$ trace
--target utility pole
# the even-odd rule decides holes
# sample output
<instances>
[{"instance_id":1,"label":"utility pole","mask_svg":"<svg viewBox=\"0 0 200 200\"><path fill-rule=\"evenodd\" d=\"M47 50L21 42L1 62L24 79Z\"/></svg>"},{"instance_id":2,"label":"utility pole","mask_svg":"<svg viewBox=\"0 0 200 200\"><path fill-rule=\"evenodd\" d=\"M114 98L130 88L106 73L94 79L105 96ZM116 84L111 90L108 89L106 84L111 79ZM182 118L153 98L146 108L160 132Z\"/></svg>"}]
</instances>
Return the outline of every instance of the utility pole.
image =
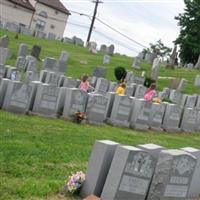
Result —
<instances>
[{"instance_id":1,"label":"utility pole","mask_svg":"<svg viewBox=\"0 0 200 200\"><path fill-rule=\"evenodd\" d=\"M86 43L87 47L88 46L91 36L94 24L96 16L98 5L100 3L104 3L102 1L98 0L94 0L93 2L95 3L95 7L93 16L89 31Z\"/></svg>"}]
</instances>

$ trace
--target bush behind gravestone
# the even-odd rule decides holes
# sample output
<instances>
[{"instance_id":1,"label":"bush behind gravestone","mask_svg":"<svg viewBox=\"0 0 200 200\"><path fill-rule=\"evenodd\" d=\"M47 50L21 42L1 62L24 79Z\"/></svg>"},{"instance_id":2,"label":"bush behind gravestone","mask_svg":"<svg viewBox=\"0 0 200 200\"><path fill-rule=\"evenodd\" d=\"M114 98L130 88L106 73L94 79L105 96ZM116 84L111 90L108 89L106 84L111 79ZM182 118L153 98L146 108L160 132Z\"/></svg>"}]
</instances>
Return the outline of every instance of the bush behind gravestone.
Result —
<instances>
[{"instance_id":1,"label":"bush behind gravestone","mask_svg":"<svg viewBox=\"0 0 200 200\"><path fill-rule=\"evenodd\" d=\"M145 87L149 88L151 84L157 82L155 80L150 78L151 77L146 77L144 84Z\"/></svg>"},{"instance_id":2,"label":"bush behind gravestone","mask_svg":"<svg viewBox=\"0 0 200 200\"><path fill-rule=\"evenodd\" d=\"M125 68L120 66L116 67L114 71L116 79L119 81L123 81L125 78L127 73Z\"/></svg>"}]
</instances>

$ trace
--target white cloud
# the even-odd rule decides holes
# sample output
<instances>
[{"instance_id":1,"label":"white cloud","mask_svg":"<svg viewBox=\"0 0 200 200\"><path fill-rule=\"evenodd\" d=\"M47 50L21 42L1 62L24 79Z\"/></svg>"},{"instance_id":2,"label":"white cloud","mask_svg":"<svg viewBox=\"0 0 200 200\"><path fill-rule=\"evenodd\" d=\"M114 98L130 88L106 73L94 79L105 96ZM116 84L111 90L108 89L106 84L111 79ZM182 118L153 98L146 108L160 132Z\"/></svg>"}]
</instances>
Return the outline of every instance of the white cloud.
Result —
<instances>
[{"instance_id":1,"label":"white cloud","mask_svg":"<svg viewBox=\"0 0 200 200\"><path fill-rule=\"evenodd\" d=\"M127 35L131 38L147 46L148 46L150 42L154 42L160 39L168 46L173 47L172 41L174 41L179 33L179 28L177 25L177 21L174 20L174 16L178 15L178 13L183 12L184 4L183 0L114 0L102 0L105 2L99 5L97 17L111 26L123 33ZM139 52L142 48L134 43L108 28L97 20L95 22L95 28L92 34L91 40L97 41L99 46L104 43L105 44L110 44L114 43L117 51L123 53L130 55L136 55L137 53L129 49L135 49ZM66 28L65 35L69 37L76 35L82 39L86 40L90 25L91 21L88 17L78 15L73 13L69 18L69 23ZM66 6L70 10L72 10L90 15L94 14L93 13L94 5L90 0L61 0Z\"/></svg>"}]
</instances>

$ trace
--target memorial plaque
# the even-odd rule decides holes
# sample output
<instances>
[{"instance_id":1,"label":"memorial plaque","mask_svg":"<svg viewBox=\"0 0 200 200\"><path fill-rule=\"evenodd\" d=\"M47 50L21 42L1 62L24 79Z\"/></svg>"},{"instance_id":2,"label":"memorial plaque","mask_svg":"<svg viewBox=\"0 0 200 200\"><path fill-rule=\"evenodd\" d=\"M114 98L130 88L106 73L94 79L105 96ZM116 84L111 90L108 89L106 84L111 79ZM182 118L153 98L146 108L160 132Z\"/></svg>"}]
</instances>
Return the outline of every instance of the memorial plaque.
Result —
<instances>
[{"instance_id":1,"label":"memorial plaque","mask_svg":"<svg viewBox=\"0 0 200 200\"><path fill-rule=\"evenodd\" d=\"M180 127L182 131L189 132L195 132L196 125L197 121L198 111L195 109L189 108L185 108L184 110L182 119Z\"/></svg>"},{"instance_id":2,"label":"memorial plaque","mask_svg":"<svg viewBox=\"0 0 200 200\"><path fill-rule=\"evenodd\" d=\"M89 94L87 106L86 111L87 118L89 123L100 124L104 123L106 119L109 107L109 101L108 97L100 95L101 94Z\"/></svg>"},{"instance_id":3,"label":"memorial plaque","mask_svg":"<svg viewBox=\"0 0 200 200\"><path fill-rule=\"evenodd\" d=\"M66 92L66 88L60 88L54 85L42 84L43 85L39 85L37 91L33 109L33 112L36 113L47 116L52 117L54 117L61 113L64 106L64 100Z\"/></svg>"},{"instance_id":4,"label":"memorial plaque","mask_svg":"<svg viewBox=\"0 0 200 200\"><path fill-rule=\"evenodd\" d=\"M58 85L60 78L60 74L53 72L47 72L46 79L45 78L45 83L52 85L54 85L58 86Z\"/></svg>"},{"instance_id":5,"label":"memorial plaque","mask_svg":"<svg viewBox=\"0 0 200 200\"><path fill-rule=\"evenodd\" d=\"M151 200L159 199L168 200L178 200L178 199L182 200L188 199L188 193L192 178L196 165L196 158L190 154L180 150L163 150L160 154L158 161L153 179L149 193L148 198L146 199Z\"/></svg>"},{"instance_id":6,"label":"memorial plaque","mask_svg":"<svg viewBox=\"0 0 200 200\"><path fill-rule=\"evenodd\" d=\"M114 103L112 109L111 115L109 120L109 124L110 123L114 125L119 126L129 127L130 123L130 119L134 105L134 98L132 97L124 96L120 95L116 95L114 101Z\"/></svg>"},{"instance_id":7,"label":"memorial plaque","mask_svg":"<svg viewBox=\"0 0 200 200\"><path fill-rule=\"evenodd\" d=\"M37 85L33 83L27 84L25 84L21 82L16 81L12 81L10 82L9 82L6 93L3 105L3 109L5 109L5 110L17 113L25 114L26 113L32 108L34 100L37 87Z\"/></svg>"},{"instance_id":8,"label":"memorial plaque","mask_svg":"<svg viewBox=\"0 0 200 200\"><path fill-rule=\"evenodd\" d=\"M84 113L86 109L86 107L88 95L87 93L78 89L74 88L73 89L69 88L68 88L66 92L65 102L64 106L63 117L71 119L74 119L74 116L76 112L82 112Z\"/></svg>"},{"instance_id":9,"label":"memorial plaque","mask_svg":"<svg viewBox=\"0 0 200 200\"><path fill-rule=\"evenodd\" d=\"M182 114L182 108L178 106L180 105L171 104L167 104L165 114L163 120L162 128L169 132L176 132L180 131L180 130L179 126Z\"/></svg>"},{"instance_id":10,"label":"memorial plaque","mask_svg":"<svg viewBox=\"0 0 200 200\"><path fill-rule=\"evenodd\" d=\"M110 82L106 79L102 78L98 78L95 88L95 92L100 94L104 94L102 95L106 94L107 90L108 92Z\"/></svg>"},{"instance_id":11,"label":"memorial plaque","mask_svg":"<svg viewBox=\"0 0 200 200\"><path fill-rule=\"evenodd\" d=\"M134 199L141 200L145 200L155 168L155 159L148 153L138 148L133 147L129 146L118 146L115 153L103 190L101 197L104 200L129 200Z\"/></svg>"},{"instance_id":12,"label":"memorial plaque","mask_svg":"<svg viewBox=\"0 0 200 200\"><path fill-rule=\"evenodd\" d=\"M134 96L135 97L139 99L140 98L144 98L145 94L146 94L147 88L145 86L141 85L137 85Z\"/></svg>"}]
</instances>

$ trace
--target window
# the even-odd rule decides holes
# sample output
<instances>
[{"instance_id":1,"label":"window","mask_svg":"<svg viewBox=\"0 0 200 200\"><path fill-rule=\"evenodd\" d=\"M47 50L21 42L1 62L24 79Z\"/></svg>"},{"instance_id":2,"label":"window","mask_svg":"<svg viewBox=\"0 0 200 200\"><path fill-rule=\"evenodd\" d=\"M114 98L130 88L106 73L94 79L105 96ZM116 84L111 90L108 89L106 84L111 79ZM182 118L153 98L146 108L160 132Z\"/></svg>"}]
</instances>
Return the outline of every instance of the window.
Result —
<instances>
[{"instance_id":1,"label":"window","mask_svg":"<svg viewBox=\"0 0 200 200\"><path fill-rule=\"evenodd\" d=\"M50 25L50 28L53 29L56 27L54 25Z\"/></svg>"},{"instance_id":2,"label":"window","mask_svg":"<svg viewBox=\"0 0 200 200\"><path fill-rule=\"evenodd\" d=\"M36 29L39 30L44 30L46 23L46 22L39 19L38 19L36 23Z\"/></svg>"},{"instance_id":3,"label":"window","mask_svg":"<svg viewBox=\"0 0 200 200\"><path fill-rule=\"evenodd\" d=\"M41 16L45 18L47 18L48 17L47 12L43 11L42 10L39 14L39 16Z\"/></svg>"}]
</instances>

